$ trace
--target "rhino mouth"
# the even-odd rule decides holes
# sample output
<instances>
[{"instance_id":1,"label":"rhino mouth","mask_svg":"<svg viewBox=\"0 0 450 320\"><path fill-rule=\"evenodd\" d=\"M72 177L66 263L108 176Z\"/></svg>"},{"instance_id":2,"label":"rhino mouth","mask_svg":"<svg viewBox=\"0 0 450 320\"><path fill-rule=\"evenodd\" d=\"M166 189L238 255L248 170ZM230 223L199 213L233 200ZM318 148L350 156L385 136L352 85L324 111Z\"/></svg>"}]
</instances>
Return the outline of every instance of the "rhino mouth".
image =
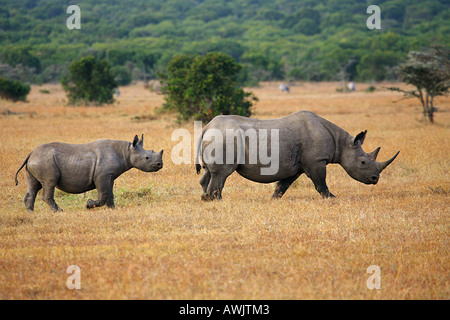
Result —
<instances>
[{"instance_id":1,"label":"rhino mouth","mask_svg":"<svg viewBox=\"0 0 450 320\"><path fill-rule=\"evenodd\" d=\"M151 171L155 172L160 170L162 168L162 164L156 164L151 166Z\"/></svg>"},{"instance_id":2,"label":"rhino mouth","mask_svg":"<svg viewBox=\"0 0 450 320\"><path fill-rule=\"evenodd\" d=\"M379 179L379 177L374 175L374 176L365 177L365 181L364 179L363 183L370 185L368 184L372 184L374 185L378 183Z\"/></svg>"}]
</instances>

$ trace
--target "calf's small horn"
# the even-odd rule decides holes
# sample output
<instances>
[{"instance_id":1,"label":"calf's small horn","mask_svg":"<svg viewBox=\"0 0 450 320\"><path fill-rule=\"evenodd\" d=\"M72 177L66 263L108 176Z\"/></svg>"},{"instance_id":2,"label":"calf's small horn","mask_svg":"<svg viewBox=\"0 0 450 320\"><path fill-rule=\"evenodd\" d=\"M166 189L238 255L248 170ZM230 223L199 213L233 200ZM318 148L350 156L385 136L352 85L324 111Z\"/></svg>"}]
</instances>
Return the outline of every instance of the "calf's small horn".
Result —
<instances>
[{"instance_id":1,"label":"calf's small horn","mask_svg":"<svg viewBox=\"0 0 450 320\"><path fill-rule=\"evenodd\" d=\"M398 151L392 158L384 162L378 162L379 168L380 168L380 172L384 170L389 164L393 162L398 155L400 151Z\"/></svg>"}]
</instances>

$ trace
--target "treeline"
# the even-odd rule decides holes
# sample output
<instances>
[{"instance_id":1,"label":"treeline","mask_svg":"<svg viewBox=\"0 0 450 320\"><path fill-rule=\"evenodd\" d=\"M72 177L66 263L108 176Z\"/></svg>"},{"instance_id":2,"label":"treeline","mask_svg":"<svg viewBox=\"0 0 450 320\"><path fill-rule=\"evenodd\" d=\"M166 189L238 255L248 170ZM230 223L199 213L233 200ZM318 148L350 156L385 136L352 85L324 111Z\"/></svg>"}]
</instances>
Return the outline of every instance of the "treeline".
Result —
<instances>
[{"instance_id":1,"label":"treeline","mask_svg":"<svg viewBox=\"0 0 450 320\"><path fill-rule=\"evenodd\" d=\"M41 0L0 0L0 76L38 83L60 81L71 62L84 56L92 55L109 60L118 84L126 84L133 80L148 80L157 77L159 71L164 71L171 58L178 54L204 54L214 51L222 52L231 56L242 65L240 80L251 85L263 80L339 80L343 77L359 81L392 79L396 77L393 67L405 59L409 51L423 49L433 44L450 45L450 11L448 2L435 0L393 0L387 1L333 0L316 1L308 0L165 0L129 0L63 1ZM77 4L81 10L81 30L69 30L66 26L67 15L66 10L70 4ZM374 4L381 8L381 30L370 30L366 27L367 7Z\"/></svg>"}]
</instances>

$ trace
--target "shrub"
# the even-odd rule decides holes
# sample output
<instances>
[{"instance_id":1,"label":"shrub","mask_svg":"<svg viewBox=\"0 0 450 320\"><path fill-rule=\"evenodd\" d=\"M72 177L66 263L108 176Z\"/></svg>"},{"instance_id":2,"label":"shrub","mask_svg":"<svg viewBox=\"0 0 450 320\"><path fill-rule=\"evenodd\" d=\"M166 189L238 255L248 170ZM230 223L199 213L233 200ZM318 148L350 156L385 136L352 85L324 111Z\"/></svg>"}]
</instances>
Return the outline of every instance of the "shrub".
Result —
<instances>
[{"instance_id":1,"label":"shrub","mask_svg":"<svg viewBox=\"0 0 450 320\"><path fill-rule=\"evenodd\" d=\"M376 91L376 87L372 86L370 86L364 91L370 93Z\"/></svg>"},{"instance_id":2,"label":"shrub","mask_svg":"<svg viewBox=\"0 0 450 320\"><path fill-rule=\"evenodd\" d=\"M100 60L92 56L88 56L73 62L69 67L69 76L64 76L61 82L71 104L82 103L100 105L106 103L110 103L114 102L113 96L114 90L117 86L112 73L108 62L102 59Z\"/></svg>"},{"instance_id":3,"label":"shrub","mask_svg":"<svg viewBox=\"0 0 450 320\"><path fill-rule=\"evenodd\" d=\"M0 76L0 98L7 99L15 101L25 101L27 96L31 89L29 85L24 84L19 81L15 80L9 80Z\"/></svg>"},{"instance_id":4,"label":"shrub","mask_svg":"<svg viewBox=\"0 0 450 320\"><path fill-rule=\"evenodd\" d=\"M233 114L245 116L251 116L251 111L252 101L257 101L257 98L250 92L245 92L238 84L238 79L239 73L242 67L231 57L225 54L216 52L212 52L202 56L191 56L183 55L175 56L168 64L166 73L160 75L162 87L161 90L165 96L165 102L162 109L174 110L178 111L180 120L188 120L192 118L197 120L208 121L220 114Z\"/></svg>"}]
</instances>

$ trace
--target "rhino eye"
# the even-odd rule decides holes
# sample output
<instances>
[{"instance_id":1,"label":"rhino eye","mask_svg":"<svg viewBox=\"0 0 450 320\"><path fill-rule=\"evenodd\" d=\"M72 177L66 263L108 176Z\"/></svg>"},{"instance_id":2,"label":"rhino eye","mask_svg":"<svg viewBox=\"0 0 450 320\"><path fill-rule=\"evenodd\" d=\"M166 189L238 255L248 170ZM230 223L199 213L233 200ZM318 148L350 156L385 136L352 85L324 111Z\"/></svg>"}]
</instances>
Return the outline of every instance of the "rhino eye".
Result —
<instances>
[{"instance_id":1,"label":"rhino eye","mask_svg":"<svg viewBox=\"0 0 450 320\"><path fill-rule=\"evenodd\" d=\"M367 163L363 160L362 162L361 160L361 164L364 165Z\"/></svg>"},{"instance_id":2,"label":"rhino eye","mask_svg":"<svg viewBox=\"0 0 450 320\"><path fill-rule=\"evenodd\" d=\"M144 158L147 160L149 160L149 157L147 156Z\"/></svg>"}]
</instances>

